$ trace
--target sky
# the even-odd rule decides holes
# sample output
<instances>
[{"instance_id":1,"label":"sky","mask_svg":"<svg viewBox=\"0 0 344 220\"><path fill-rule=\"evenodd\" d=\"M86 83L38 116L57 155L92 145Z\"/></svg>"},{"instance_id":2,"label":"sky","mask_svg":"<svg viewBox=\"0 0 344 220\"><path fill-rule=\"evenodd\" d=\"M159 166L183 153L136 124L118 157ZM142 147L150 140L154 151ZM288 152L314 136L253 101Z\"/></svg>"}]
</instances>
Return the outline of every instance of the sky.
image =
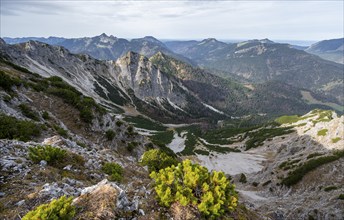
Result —
<instances>
[{"instance_id":1,"label":"sky","mask_svg":"<svg viewBox=\"0 0 344 220\"><path fill-rule=\"evenodd\" d=\"M95 36L103 33L129 39L147 36L153 36L160 39L202 39L211 37L219 39L259 39L268 38L274 40L278 39L315 41L327 39L340 38L344 36L344 0L325 0L309 1L295 0L275 1L271 0L261 1L257 0L239 1L196 1L184 0L144 1L130 0L126 1L104 0L93 1L75 0L0 0L1 5L0 37L27 37L31 36L42 37L55 36L71 38L76 37Z\"/></svg>"}]
</instances>

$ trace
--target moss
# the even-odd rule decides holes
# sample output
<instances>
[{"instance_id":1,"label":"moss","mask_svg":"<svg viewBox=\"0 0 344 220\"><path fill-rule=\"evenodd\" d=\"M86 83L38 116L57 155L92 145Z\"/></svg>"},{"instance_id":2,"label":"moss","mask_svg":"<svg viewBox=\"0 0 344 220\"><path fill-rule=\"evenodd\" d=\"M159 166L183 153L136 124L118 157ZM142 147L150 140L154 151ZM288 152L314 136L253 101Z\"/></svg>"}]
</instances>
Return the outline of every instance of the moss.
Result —
<instances>
[{"instance_id":1,"label":"moss","mask_svg":"<svg viewBox=\"0 0 344 220\"><path fill-rule=\"evenodd\" d=\"M340 200L344 200L344 194L340 194L338 198Z\"/></svg>"}]
</instances>

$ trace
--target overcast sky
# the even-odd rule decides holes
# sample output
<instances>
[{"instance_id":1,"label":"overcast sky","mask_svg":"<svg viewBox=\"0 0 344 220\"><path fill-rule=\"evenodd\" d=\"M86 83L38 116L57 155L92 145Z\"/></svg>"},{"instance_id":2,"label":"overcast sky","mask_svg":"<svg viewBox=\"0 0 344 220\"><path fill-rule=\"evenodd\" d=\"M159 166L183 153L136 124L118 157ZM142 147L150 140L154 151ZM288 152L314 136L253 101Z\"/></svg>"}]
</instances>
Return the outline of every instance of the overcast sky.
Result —
<instances>
[{"instance_id":1,"label":"overcast sky","mask_svg":"<svg viewBox=\"0 0 344 220\"><path fill-rule=\"evenodd\" d=\"M294 40L319 40L343 37L344 27L343 29L344 5L343 0L305 1L274 1L270 0L266 1L253 0L249 1L180 1L176 0L154 1L113 1L51 0L1 0L1 22L0 37L16 37L33 36L46 37L51 36L74 37L94 36L103 33L125 38L136 38L151 35L160 39L200 39L212 37L219 39L258 39L267 38L275 40L279 39Z\"/></svg>"}]
</instances>

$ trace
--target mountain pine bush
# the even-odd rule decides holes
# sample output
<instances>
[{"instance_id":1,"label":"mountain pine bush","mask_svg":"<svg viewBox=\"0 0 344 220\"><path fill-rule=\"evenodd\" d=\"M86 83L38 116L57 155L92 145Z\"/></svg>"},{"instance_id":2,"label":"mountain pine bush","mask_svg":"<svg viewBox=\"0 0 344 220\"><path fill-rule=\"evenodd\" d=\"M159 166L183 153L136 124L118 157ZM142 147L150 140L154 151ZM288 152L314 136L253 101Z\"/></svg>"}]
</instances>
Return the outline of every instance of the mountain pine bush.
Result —
<instances>
[{"instance_id":1,"label":"mountain pine bush","mask_svg":"<svg viewBox=\"0 0 344 220\"><path fill-rule=\"evenodd\" d=\"M120 182L123 178L123 174L124 172L123 167L116 163L112 162L107 162L109 163L105 163L102 167L102 171L107 174L109 175L109 180L111 181L115 181Z\"/></svg>"},{"instance_id":2,"label":"mountain pine bush","mask_svg":"<svg viewBox=\"0 0 344 220\"><path fill-rule=\"evenodd\" d=\"M155 180L155 189L159 203L164 206L170 207L172 203L177 202L184 206L190 205L198 208L199 211L205 216L212 218L216 218L228 212L234 211L237 205L237 195L235 191L235 185L231 184L223 172L213 171L209 173L207 168L204 167L197 164L192 164L190 160L185 160L176 166L173 165L164 169L162 169L158 172L153 171L149 176Z\"/></svg>"},{"instance_id":3,"label":"mountain pine bush","mask_svg":"<svg viewBox=\"0 0 344 220\"><path fill-rule=\"evenodd\" d=\"M172 165L177 165L178 163L178 161L174 158L173 157L168 155L164 152L160 150L156 149L152 149L147 151L143 154L141 161L141 164L148 167L149 172L158 171L161 169L168 167Z\"/></svg>"},{"instance_id":4,"label":"mountain pine bush","mask_svg":"<svg viewBox=\"0 0 344 220\"><path fill-rule=\"evenodd\" d=\"M38 163L42 160L46 160L49 165L55 165L64 161L67 155L67 151L59 148L53 147L49 145L45 146L43 146L29 147L29 157L33 162Z\"/></svg>"},{"instance_id":5,"label":"mountain pine bush","mask_svg":"<svg viewBox=\"0 0 344 220\"><path fill-rule=\"evenodd\" d=\"M50 203L41 205L26 214L22 219L23 220L72 220L76 213L75 208L73 205L71 205L73 198L71 197L67 198L66 196L63 196L58 199L53 199Z\"/></svg>"}]
</instances>

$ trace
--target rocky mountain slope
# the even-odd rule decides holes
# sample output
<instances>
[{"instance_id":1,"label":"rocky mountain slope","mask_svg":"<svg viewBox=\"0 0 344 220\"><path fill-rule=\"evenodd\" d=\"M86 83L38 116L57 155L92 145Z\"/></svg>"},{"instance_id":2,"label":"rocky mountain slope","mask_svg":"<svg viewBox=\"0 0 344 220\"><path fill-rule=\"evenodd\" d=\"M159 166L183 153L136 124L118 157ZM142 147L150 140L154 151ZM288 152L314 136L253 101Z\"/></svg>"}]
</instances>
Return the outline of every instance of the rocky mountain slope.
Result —
<instances>
[{"instance_id":1,"label":"rocky mountain slope","mask_svg":"<svg viewBox=\"0 0 344 220\"><path fill-rule=\"evenodd\" d=\"M108 111L86 94L69 85L57 76L43 77L24 68L4 60L0 60L0 148L1 185L0 196L0 219L20 219L30 210L61 196L74 196L73 204L77 209L76 219L109 219L113 218L132 219L154 219L167 218L182 219L190 214L190 208L186 208L176 204L170 209L159 206L156 201L151 179L149 178L147 169L138 163L144 151L157 147L145 136L139 135L135 128L121 120L122 115ZM257 219L259 216L247 210L241 205L233 215L246 219ZM108 173L106 167L114 163L123 168L119 176ZM48 150L53 157L44 157Z\"/></svg>"},{"instance_id":2,"label":"rocky mountain slope","mask_svg":"<svg viewBox=\"0 0 344 220\"><path fill-rule=\"evenodd\" d=\"M334 39L321 41L316 43L305 49L306 52L317 55L324 59L339 63L344 64L344 38L340 38L338 39Z\"/></svg>"},{"instance_id":3,"label":"rocky mountain slope","mask_svg":"<svg viewBox=\"0 0 344 220\"><path fill-rule=\"evenodd\" d=\"M306 101L302 99L301 90L280 82L272 82L253 85L246 87L228 79L226 80L213 75L206 71L199 69L168 56L160 52L149 59L141 55L131 52L115 61L99 61L87 55L75 55L60 46L53 46L33 41L21 44L7 45L2 41L0 51L3 57L15 63L43 76L59 76L79 90L118 112L124 107L133 106L139 111L153 118L166 122L172 121L177 122L208 120L217 120L232 117L238 117L251 114L267 114L269 118L273 115L284 114L289 112L296 113L305 113L317 105L308 105Z\"/></svg>"}]
</instances>

